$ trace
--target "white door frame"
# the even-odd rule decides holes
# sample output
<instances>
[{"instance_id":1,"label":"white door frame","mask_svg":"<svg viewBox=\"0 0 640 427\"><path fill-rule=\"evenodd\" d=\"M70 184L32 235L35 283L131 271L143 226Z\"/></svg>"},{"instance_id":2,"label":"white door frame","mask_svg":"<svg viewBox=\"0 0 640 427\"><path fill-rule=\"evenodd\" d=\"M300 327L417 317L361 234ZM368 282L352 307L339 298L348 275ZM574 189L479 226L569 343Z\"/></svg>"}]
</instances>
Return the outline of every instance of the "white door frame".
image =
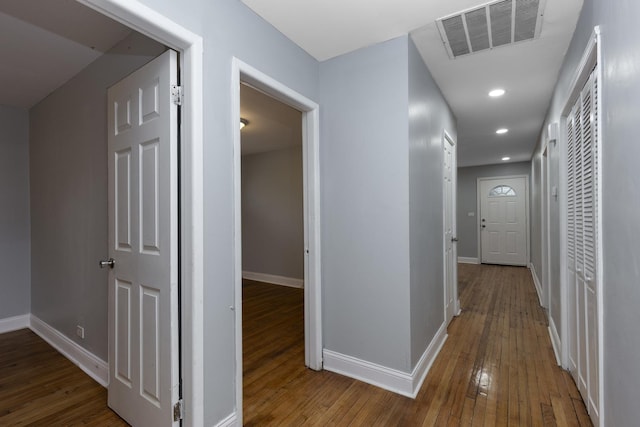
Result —
<instances>
[{"instance_id":1,"label":"white door frame","mask_svg":"<svg viewBox=\"0 0 640 427\"><path fill-rule=\"evenodd\" d=\"M481 219L482 215L481 208L481 182L487 180L520 178L524 178L525 184L525 212L526 244L526 251L525 258L526 266L529 266L530 262L530 236L529 219L530 215L529 208L529 176L525 175L507 175L505 176L481 177L477 177L477 187L476 191L477 207L477 230L478 260L481 265L482 261L482 252L481 229Z\"/></svg>"},{"instance_id":2,"label":"white door frame","mask_svg":"<svg viewBox=\"0 0 640 427\"><path fill-rule=\"evenodd\" d=\"M456 240L452 242L453 264L453 290L454 306L453 311L455 316L459 315L461 310L458 292L458 279L457 266L458 262L457 249L457 147L456 142L449 132L443 130L442 147L444 153L445 144L450 144L452 148L452 203L452 235ZM446 232L445 227L446 222L444 215L446 212L446 206L443 206L443 236ZM446 255L446 246L447 242L443 239L443 250ZM443 184L443 200L446 204L445 196L444 181ZM447 304L446 297L447 293L445 288L445 309ZM444 260L444 271L446 271L446 256ZM452 319L446 319L446 309L445 311L445 321L448 322ZM446 279L444 285L447 286ZM443 174L444 177L444 169Z\"/></svg>"},{"instance_id":3,"label":"white door frame","mask_svg":"<svg viewBox=\"0 0 640 427\"><path fill-rule=\"evenodd\" d=\"M203 86L203 42L201 37L189 31L147 6L135 0L75 0L179 52L181 84L184 90L180 136L180 152L181 162L179 172L181 222L179 226L181 235L180 248L181 264L182 320L181 324L183 397L186 407L183 422L185 426L202 426L204 422L203 315L203 148L203 104L202 100Z\"/></svg>"},{"instance_id":4,"label":"white door frame","mask_svg":"<svg viewBox=\"0 0 640 427\"><path fill-rule=\"evenodd\" d=\"M542 286L543 290L542 294L542 305L549 312L551 308L550 305L551 298L550 297L551 291L550 287L549 264L549 243L550 239L549 230L549 198L550 194L549 181L549 155L550 149L549 140L546 139L540 155L540 187L541 209L540 213L541 217L541 240Z\"/></svg>"},{"instance_id":5,"label":"white door frame","mask_svg":"<svg viewBox=\"0 0 640 427\"><path fill-rule=\"evenodd\" d=\"M234 262L235 305L236 373L236 410L240 425L242 421L243 364L242 341L242 253L241 188L241 142L239 125L240 121L240 83L244 82L274 98L302 112L303 185L304 201L304 249L305 253L304 280L305 346L305 363L310 369L322 370L321 265L320 222L319 105L262 72L234 57L232 61L232 108L231 117L233 130L234 159Z\"/></svg>"}]
</instances>

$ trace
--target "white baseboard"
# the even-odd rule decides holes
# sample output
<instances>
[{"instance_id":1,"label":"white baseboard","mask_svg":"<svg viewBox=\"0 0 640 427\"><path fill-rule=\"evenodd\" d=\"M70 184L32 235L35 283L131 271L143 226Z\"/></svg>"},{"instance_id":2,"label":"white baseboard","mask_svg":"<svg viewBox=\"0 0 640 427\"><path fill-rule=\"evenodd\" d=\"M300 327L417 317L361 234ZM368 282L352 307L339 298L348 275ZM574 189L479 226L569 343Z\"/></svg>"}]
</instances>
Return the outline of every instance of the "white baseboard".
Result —
<instances>
[{"instance_id":1,"label":"white baseboard","mask_svg":"<svg viewBox=\"0 0 640 427\"><path fill-rule=\"evenodd\" d=\"M410 374L356 358L325 349L323 351L323 369L350 377L382 388L408 397L412 397L413 381Z\"/></svg>"},{"instance_id":2,"label":"white baseboard","mask_svg":"<svg viewBox=\"0 0 640 427\"><path fill-rule=\"evenodd\" d=\"M448 337L446 324L444 321L442 325L420 359L411 375L413 379L412 389L413 389L411 398L415 398L419 391L432 365Z\"/></svg>"},{"instance_id":3,"label":"white baseboard","mask_svg":"<svg viewBox=\"0 0 640 427\"><path fill-rule=\"evenodd\" d=\"M235 427L239 425L238 420L237 414L238 413L234 412L228 416L215 425L215 427Z\"/></svg>"},{"instance_id":4,"label":"white baseboard","mask_svg":"<svg viewBox=\"0 0 640 427\"><path fill-rule=\"evenodd\" d=\"M88 375L105 388L108 384L108 364L73 341L45 322L33 315L30 315L30 328L38 335L47 342L64 356L83 370Z\"/></svg>"},{"instance_id":5,"label":"white baseboard","mask_svg":"<svg viewBox=\"0 0 640 427\"><path fill-rule=\"evenodd\" d=\"M323 349L323 369L356 379L410 398L415 398L429 370L447 337L446 328L443 324L419 361L411 374L329 350Z\"/></svg>"},{"instance_id":6,"label":"white baseboard","mask_svg":"<svg viewBox=\"0 0 640 427\"><path fill-rule=\"evenodd\" d=\"M460 255L457 259L458 263L469 264L478 264L480 263L478 258L468 257L460 257Z\"/></svg>"},{"instance_id":7,"label":"white baseboard","mask_svg":"<svg viewBox=\"0 0 640 427\"><path fill-rule=\"evenodd\" d=\"M560 366L562 365L560 351L561 343L559 335L553 319L550 315L549 318L549 325L548 329L557 364Z\"/></svg>"},{"instance_id":8,"label":"white baseboard","mask_svg":"<svg viewBox=\"0 0 640 427\"><path fill-rule=\"evenodd\" d=\"M253 280L256 281L296 288L304 288L304 280L302 279L291 278L287 277L262 273L251 272L247 271L243 271L242 275L243 279Z\"/></svg>"},{"instance_id":9,"label":"white baseboard","mask_svg":"<svg viewBox=\"0 0 640 427\"><path fill-rule=\"evenodd\" d=\"M542 288L541 283L538 277L534 266L533 263L530 263L529 266L535 286L539 301L540 305L544 307L542 296Z\"/></svg>"},{"instance_id":10,"label":"white baseboard","mask_svg":"<svg viewBox=\"0 0 640 427\"><path fill-rule=\"evenodd\" d=\"M22 329L29 328L29 321L30 317L29 313L24 315L15 316L7 318L0 319L0 334L3 333L10 332Z\"/></svg>"}]
</instances>

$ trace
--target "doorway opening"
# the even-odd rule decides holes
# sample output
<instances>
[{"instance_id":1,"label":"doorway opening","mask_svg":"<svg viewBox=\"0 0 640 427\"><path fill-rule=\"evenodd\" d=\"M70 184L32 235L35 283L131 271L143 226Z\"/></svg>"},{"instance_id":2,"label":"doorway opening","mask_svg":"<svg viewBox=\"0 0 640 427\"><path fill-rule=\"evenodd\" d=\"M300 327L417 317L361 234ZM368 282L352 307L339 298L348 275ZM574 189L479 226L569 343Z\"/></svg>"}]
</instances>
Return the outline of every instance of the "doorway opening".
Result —
<instances>
[{"instance_id":1,"label":"doorway opening","mask_svg":"<svg viewBox=\"0 0 640 427\"><path fill-rule=\"evenodd\" d=\"M163 44L179 53L179 81L182 88L180 139L178 174L179 197L178 201L179 219L178 229L179 239L178 244L182 268L179 274L181 290L181 319L180 352L182 363L182 398L185 403L183 424L187 426L203 425L204 404L203 280L203 237L204 233L203 192L203 62L203 42L201 37L189 31L158 12L138 2L124 3L118 0L77 0L81 3Z\"/></svg>"},{"instance_id":2,"label":"doorway opening","mask_svg":"<svg viewBox=\"0 0 640 427\"><path fill-rule=\"evenodd\" d=\"M234 134L234 225L235 291L236 347L236 397L238 418L242 417L243 387L243 335L242 331L243 293L243 263L242 178L241 109L241 85L244 91L248 87L299 112L301 135L302 205L303 245L298 249L302 252L304 332L304 365L314 370L322 370L322 350L320 240L319 141L319 105L238 59L234 57L232 74L234 91L232 101L232 115ZM282 280L283 274L273 274L265 280ZM284 284L294 285L300 283L294 280ZM245 123L248 129L252 123Z\"/></svg>"},{"instance_id":3,"label":"doorway opening","mask_svg":"<svg viewBox=\"0 0 640 427\"><path fill-rule=\"evenodd\" d=\"M241 145L241 188L243 319L243 396L251 403L252 411L247 416L260 414L265 407L272 406L273 389L278 387L278 378L285 378L304 368L304 265L303 189L302 156L302 113L244 83L240 84Z\"/></svg>"},{"instance_id":4,"label":"doorway opening","mask_svg":"<svg viewBox=\"0 0 640 427\"><path fill-rule=\"evenodd\" d=\"M32 311L43 318L27 324L102 385L106 385L107 368L106 297L106 274L100 273L98 263L107 253L106 216L107 206L106 151L95 140L107 140L106 88L140 65L141 56L155 56L160 53L147 53L148 44L141 40L146 37L153 40L152 44L169 47L180 53L181 81L190 96L185 97L181 135L182 167L172 184L181 186L182 198L172 205L182 212L179 247L186 267L182 270L180 280L183 287L184 338L181 349L175 344L175 352L182 351L186 366L184 375L186 411L185 425L202 425L202 320L202 194L201 153L202 147L201 68L202 42L200 38L138 2L123 3L117 0L52 1L47 7L56 8L56 14L30 15L32 7L15 2L2 6L14 9L16 27L40 27L38 35L61 47L68 63L63 68L84 74L73 82L73 74L67 74L58 87L48 87L47 105L35 107L43 99L38 97L24 107L37 108L38 120L38 152L33 154L34 164L50 167L39 172L38 189L55 188L57 193L47 200L41 195L53 192L32 191L41 203L30 210L38 215L39 235L32 234L33 248L40 253L57 253L61 255L56 262L36 256L44 271L53 271L56 275L43 273L38 284L46 283L50 292L40 285ZM87 24L80 40L71 39L56 20L56 15ZM113 53L106 64L91 62L103 59L106 51ZM17 37L11 43L17 45L32 41ZM75 103L74 108L57 107L61 102ZM37 55L37 50L24 48L17 50ZM45 70L55 77L60 70ZM101 40L101 44L87 43L91 39ZM67 260L68 266L60 266L60 259ZM63 314L50 315L50 308ZM44 58L55 55L52 48ZM39 22L49 26L45 32ZM66 6L74 13L64 13ZM118 45L122 50L110 52ZM109 28L119 27L115 34ZM78 232L66 234L65 229ZM91 16L83 22L81 16ZM47 236L53 230L55 237ZM110 73L125 73L115 76Z\"/></svg>"}]
</instances>

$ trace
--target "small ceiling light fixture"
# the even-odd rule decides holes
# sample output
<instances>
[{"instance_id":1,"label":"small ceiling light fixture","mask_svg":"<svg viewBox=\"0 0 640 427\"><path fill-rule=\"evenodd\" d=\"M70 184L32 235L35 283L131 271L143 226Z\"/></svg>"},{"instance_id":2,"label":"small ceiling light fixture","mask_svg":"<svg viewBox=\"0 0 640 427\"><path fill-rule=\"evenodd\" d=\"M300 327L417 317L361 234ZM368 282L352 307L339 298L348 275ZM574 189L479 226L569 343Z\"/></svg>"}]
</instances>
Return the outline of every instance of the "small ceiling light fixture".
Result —
<instances>
[{"instance_id":1,"label":"small ceiling light fixture","mask_svg":"<svg viewBox=\"0 0 640 427\"><path fill-rule=\"evenodd\" d=\"M246 126L250 123L249 122L247 119L241 118L240 121L240 128L241 130Z\"/></svg>"},{"instance_id":2,"label":"small ceiling light fixture","mask_svg":"<svg viewBox=\"0 0 640 427\"><path fill-rule=\"evenodd\" d=\"M503 156L501 160L503 161L507 161L510 160L510 157L506 156L504 158Z\"/></svg>"},{"instance_id":3,"label":"small ceiling light fixture","mask_svg":"<svg viewBox=\"0 0 640 427\"><path fill-rule=\"evenodd\" d=\"M503 96L506 92L504 89L497 88L499 89L490 90L489 95L490 97L494 98Z\"/></svg>"},{"instance_id":4,"label":"small ceiling light fixture","mask_svg":"<svg viewBox=\"0 0 640 427\"><path fill-rule=\"evenodd\" d=\"M506 128L503 128L496 130L496 134L506 134L509 130Z\"/></svg>"}]
</instances>

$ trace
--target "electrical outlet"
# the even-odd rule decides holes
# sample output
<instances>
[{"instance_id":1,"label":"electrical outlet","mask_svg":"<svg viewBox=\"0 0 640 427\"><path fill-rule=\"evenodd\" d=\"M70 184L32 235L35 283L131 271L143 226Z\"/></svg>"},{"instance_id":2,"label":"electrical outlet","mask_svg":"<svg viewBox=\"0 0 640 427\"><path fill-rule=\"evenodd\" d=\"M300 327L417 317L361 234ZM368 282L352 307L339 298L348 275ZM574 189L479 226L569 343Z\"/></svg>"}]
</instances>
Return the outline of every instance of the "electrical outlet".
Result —
<instances>
[{"instance_id":1,"label":"electrical outlet","mask_svg":"<svg viewBox=\"0 0 640 427\"><path fill-rule=\"evenodd\" d=\"M85 337L84 332L84 328L81 326L77 325L76 330L76 334L79 338L84 339Z\"/></svg>"}]
</instances>

